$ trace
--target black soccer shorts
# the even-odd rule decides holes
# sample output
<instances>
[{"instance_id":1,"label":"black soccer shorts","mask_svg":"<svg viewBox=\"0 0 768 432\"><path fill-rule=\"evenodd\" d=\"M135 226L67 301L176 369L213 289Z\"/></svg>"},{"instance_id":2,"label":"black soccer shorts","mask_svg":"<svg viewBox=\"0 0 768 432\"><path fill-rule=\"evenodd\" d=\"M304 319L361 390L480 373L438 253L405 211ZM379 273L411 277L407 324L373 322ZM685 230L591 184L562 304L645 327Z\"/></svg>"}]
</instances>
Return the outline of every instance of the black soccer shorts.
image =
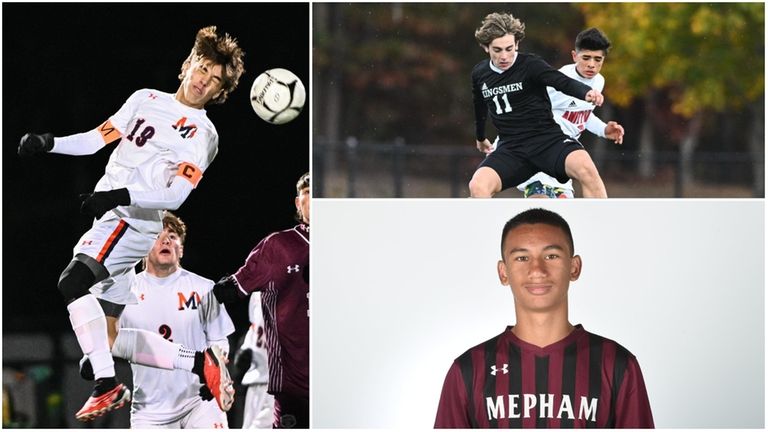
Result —
<instances>
[{"instance_id":1,"label":"black soccer shorts","mask_svg":"<svg viewBox=\"0 0 768 432\"><path fill-rule=\"evenodd\" d=\"M556 178L559 182L564 183L570 180L565 170L565 159L572 151L584 149L583 145L577 140L560 133L537 137L522 144L510 142L500 142L495 150L480 163L479 167L488 167L494 170L502 180L502 190L515 187L540 171Z\"/></svg>"}]
</instances>

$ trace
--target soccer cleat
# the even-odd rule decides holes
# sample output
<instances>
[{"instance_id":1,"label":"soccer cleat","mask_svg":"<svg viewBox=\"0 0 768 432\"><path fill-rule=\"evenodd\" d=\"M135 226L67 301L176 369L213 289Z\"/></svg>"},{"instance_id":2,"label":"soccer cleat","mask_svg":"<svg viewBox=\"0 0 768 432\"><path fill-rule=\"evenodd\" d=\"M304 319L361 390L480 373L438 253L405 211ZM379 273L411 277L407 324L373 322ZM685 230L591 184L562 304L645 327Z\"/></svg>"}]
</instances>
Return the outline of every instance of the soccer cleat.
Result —
<instances>
[{"instance_id":1,"label":"soccer cleat","mask_svg":"<svg viewBox=\"0 0 768 432\"><path fill-rule=\"evenodd\" d=\"M127 402L131 401L131 392L124 384L118 383L114 388L99 396L92 396L87 400L85 404L75 415L78 420L86 422L94 419L112 410L120 408Z\"/></svg>"},{"instance_id":2,"label":"soccer cleat","mask_svg":"<svg viewBox=\"0 0 768 432\"><path fill-rule=\"evenodd\" d=\"M230 410L233 404L235 391L228 371L225 364L225 358L219 347L215 345L205 350L204 355L204 359L203 374L205 379L205 383L213 395L221 409L226 412Z\"/></svg>"}]
</instances>

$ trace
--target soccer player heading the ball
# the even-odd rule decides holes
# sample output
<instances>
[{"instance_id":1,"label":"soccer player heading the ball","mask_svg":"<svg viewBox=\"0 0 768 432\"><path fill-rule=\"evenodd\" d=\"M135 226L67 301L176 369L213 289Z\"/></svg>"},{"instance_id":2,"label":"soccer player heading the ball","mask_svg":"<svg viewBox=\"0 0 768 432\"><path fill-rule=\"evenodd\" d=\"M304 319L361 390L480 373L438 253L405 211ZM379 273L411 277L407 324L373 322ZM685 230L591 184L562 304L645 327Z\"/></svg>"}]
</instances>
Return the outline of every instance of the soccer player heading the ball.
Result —
<instances>
[{"instance_id":1,"label":"soccer player heading the ball","mask_svg":"<svg viewBox=\"0 0 768 432\"><path fill-rule=\"evenodd\" d=\"M566 94L600 106L604 100L601 92L573 79L554 69L536 55L518 52L519 43L524 37L525 25L509 13L493 13L487 15L475 33L476 40L491 57L475 65L471 74L474 106L477 148L488 155L475 172L469 184L471 197L490 197L503 190L517 185L541 170L562 182L572 178L580 182L585 197L607 198L604 185L590 156L578 141L564 134L553 118L551 105L547 92L547 85ZM494 152L485 132L485 123L489 112L499 136L499 146Z\"/></svg>"},{"instance_id":2,"label":"soccer player heading the ball","mask_svg":"<svg viewBox=\"0 0 768 432\"><path fill-rule=\"evenodd\" d=\"M497 263L498 276L502 284L510 287L514 300L516 323L497 336L471 348L454 360L446 376L438 407L435 428L653 428L654 424L644 382L637 359L618 343L586 331L581 325L572 325L568 320L568 285L579 278L582 266L581 257L574 254L574 242L568 223L558 214L542 209L531 209L517 215L505 224L501 238L501 260Z\"/></svg>"},{"instance_id":3,"label":"soccer player heading the ball","mask_svg":"<svg viewBox=\"0 0 768 432\"><path fill-rule=\"evenodd\" d=\"M111 355L105 313L114 320L125 305L137 303L130 287L135 265L148 254L163 229L163 210L178 209L197 184L218 152L218 135L204 108L208 104L222 103L237 86L244 69L243 51L229 34L219 35L214 25L199 30L192 51L181 66L180 85L175 94L149 89L136 91L115 114L95 129L88 132L56 138L51 134L25 134L17 150L22 157L46 152L73 155L93 154L106 145L117 143L101 178L92 193L82 195L81 212L95 218L93 225L75 245L72 260L61 274L58 287L68 304L70 320L81 349L90 359L96 380L94 391L76 417L81 420L89 420L121 406L130 399L130 391L115 379L114 363ZM206 367L219 368L224 359L206 358ZM221 405L221 388L215 384L211 390Z\"/></svg>"}]
</instances>

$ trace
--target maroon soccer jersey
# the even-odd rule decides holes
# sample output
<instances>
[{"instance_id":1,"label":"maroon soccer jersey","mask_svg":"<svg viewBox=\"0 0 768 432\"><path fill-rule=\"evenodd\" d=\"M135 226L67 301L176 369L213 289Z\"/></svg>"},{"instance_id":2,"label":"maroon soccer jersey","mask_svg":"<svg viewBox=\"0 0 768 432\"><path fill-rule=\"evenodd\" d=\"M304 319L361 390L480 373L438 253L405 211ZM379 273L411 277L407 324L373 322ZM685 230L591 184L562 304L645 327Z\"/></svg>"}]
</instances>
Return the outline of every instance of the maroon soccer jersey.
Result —
<instances>
[{"instance_id":1,"label":"maroon soccer jersey","mask_svg":"<svg viewBox=\"0 0 768 432\"><path fill-rule=\"evenodd\" d=\"M468 350L454 361L445 379L435 421L435 428L653 428L654 424L645 386L637 360L632 354L616 342L585 331L580 324L567 337L542 349L517 338L509 327L501 334Z\"/></svg>"},{"instance_id":2,"label":"maroon soccer jersey","mask_svg":"<svg viewBox=\"0 0 768 432\"><path fill-rule=\"evenodd\" d=\"M308 315L309 303L309 226L301 224L291 229L274 233L264 239L252 250L245 263L234 275L240 288L240 294L246 296L254 291L262 291L262 307L265 323L266 348L268 352L269 381L268 390L270 394L283 393L309 398L309 319Z\"/></svg>"}]
</instances>

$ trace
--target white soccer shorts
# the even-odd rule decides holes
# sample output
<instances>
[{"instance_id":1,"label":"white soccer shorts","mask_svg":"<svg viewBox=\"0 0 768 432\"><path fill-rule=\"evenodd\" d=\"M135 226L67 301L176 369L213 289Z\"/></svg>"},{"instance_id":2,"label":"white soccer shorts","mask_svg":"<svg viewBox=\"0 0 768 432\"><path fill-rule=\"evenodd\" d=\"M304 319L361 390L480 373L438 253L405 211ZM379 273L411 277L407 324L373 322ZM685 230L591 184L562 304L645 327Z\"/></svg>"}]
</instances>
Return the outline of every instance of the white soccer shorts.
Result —
<instances>
[{"instance_id":1,"label":"white soccer shorts","mask_svg":"<svg viewBox=\"0 0 768 432\"><path fill-rule=\"evenodd\" d=\"M73 256L84 254L89 256L106 267L109 273L109 277L93 286L90 291L98 298L118 304L133 304L138 303L136 297L131 290L131 284L135 275L135 267L149 252L162 229L162 222L148 224L147 221L140 221L143 231L137 230L131 223L131 219L118 218L113 212L108 212L102 219L95 221L93 225L80 239L73 249Z\"/></svg>"}]
</instances>

